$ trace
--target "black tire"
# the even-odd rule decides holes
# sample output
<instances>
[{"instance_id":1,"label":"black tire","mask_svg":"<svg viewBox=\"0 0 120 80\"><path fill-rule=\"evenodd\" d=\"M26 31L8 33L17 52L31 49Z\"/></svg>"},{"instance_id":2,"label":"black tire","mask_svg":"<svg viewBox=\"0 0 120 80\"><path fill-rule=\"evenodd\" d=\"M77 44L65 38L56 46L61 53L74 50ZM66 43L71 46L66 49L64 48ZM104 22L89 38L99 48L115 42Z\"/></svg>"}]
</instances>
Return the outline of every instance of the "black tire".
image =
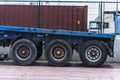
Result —
<instances>
[{"instance_id":1,"label":"black tire","mask_svg":"<svg viewBox=\"0 0 120 80\"><path fill-rule=\"evenodd\" d=\"M96 40L92 41L88 41L84 44L82 49L81 50L80 56L82 63L83 61L84 66L91 67L97 67L101 65L105 62L107 57L107 53L106 48L102 45L100 41L94 41Z\"/></svg>"},{"instance_id":2,"label":"black tire","mask_svg":"<svg viewBox=\"0 0 120 80\"><path fill-rule=\"evenodd\" d=\"M18 40L12 45L11 50L12 58L15 64L19 65L23 65L26 66L32 64L36 58L37 54L37 49L34 43L31 41L27 39L20 39Z\"/></svg>"},{"instance_id":3,"label":"black tire","mask_svg":"<svg viewBox=\"0 0 120 80\"><path fill-rule=\"evenodd\" d=\"M40 58L42 55L43 50L42 47L42 43L38 44L40 43L36 44L37 50L37 56L35 60L35 61L40 59Z\"/></svg>"},{"instance_id":4,"label":"black tire","mask_svg":"<svg viewBox=\"0 0 120 80\"><path fill-rule=\"evenodd\" d=\"M48 45L46 47L45 52L45 56L49 64L53 66L64 66L68 64L72 57L73 53L72 49L70 44L63 40L57 39L58 40L54 40L48 43Z\"/></svg>"}]
</instances>

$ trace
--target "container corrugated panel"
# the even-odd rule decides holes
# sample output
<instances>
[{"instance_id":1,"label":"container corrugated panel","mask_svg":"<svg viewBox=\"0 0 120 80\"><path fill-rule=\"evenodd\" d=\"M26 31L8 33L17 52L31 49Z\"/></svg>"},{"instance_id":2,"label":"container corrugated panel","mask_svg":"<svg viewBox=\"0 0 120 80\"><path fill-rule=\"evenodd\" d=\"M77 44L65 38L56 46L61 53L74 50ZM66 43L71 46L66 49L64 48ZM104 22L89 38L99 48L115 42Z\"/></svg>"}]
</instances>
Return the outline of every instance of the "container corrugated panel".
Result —
<instances>
[{"instance_id":1,"label":"container corrugated panel","mask_svg":"<svg viewBox=\"0 0 120 80\"><path fill-rule=\"evenodd\" d=\"M42 28L58 30L58 29L60 30L64 30L81 31L87 31L87 6L41 6L39 9L39 6L25 5L0 5L0 25L15 26L25 27Z\"/></svg>"},{"instance_id":2,"label":"container corrugated panel","mask_svg":"<svg viewBox=\"0 0 120 80\"><path fill-rule=\"evenodd\" d=\"M0 25L15 26L30 27L36 27L36 7L34 6L27 6L21 5L23 6L19 5L0 5Z\"/></svg>"}]
</instances>

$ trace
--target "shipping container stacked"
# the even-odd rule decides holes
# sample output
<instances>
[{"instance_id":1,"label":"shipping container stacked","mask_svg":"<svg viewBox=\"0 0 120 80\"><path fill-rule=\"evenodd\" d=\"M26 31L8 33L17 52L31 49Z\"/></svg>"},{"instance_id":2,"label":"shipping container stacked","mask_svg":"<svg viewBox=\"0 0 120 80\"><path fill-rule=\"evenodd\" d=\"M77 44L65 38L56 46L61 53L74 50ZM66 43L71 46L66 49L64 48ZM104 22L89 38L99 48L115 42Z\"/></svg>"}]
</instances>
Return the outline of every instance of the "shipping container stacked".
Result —
<instances>
[{"instance_id":1,"label":"shipping container stacked","mask_svg":"<svg viewBox=\"0 0 120 80\"><path fill-rule=\"evenodd\" d=\"M10 26L25 27L41 28L57 30L63 30L80 31L87 31L87 6L62 6L42 5L43 6L35 5L0 5L0 25Z\"/></svg>"}]
</instances>

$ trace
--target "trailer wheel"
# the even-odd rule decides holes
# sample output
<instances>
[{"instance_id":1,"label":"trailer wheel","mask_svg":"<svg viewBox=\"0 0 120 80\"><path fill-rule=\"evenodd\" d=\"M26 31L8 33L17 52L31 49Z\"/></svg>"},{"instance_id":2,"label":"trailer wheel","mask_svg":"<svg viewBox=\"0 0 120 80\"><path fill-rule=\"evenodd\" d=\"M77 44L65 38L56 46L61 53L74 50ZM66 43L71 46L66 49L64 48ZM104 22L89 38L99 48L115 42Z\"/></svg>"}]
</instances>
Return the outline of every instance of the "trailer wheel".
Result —
<instances>
[{"instance_id":1,"label":"trailer wheel","mask_svg":"<svg viewBox=\"0 0 120 80\"><path fill-rule=\"evenodd\" d=\"M80 56L82 63L83 61L84 66L95 67L97 67L103 64L105 61L107 57L107 53L105 47L98 41L89 41L87 42L86 42L81 50Z\"/></svg>"},{"instance_id":2,"label":"trailer wheel","mask_svg":"<svg viewBox=\"0 0 120 80\"><path fill-rule=\"evenodd\" d=\"M54 40L49 43L48 44L46 47L45 52L45 56L49 64L53 66L63 66L68 64L72 57L73 53L72 49L70 45L70 43L69 45L66 41L58 39L56 40Z\"/></svg>"},{"instance_id":3,"label":"trailer wheel","mask_svg":"<svg viewBox=\"0 0 120 80\"><path fill-rule=\"evenodd\" d=\"M34 43L31 41L27 39L20 39L18 40L12 45L11 50L12 57L15 64L20 65L29 65L33 63L37 55L37 49Z\"/></svg>"}]
</instances>

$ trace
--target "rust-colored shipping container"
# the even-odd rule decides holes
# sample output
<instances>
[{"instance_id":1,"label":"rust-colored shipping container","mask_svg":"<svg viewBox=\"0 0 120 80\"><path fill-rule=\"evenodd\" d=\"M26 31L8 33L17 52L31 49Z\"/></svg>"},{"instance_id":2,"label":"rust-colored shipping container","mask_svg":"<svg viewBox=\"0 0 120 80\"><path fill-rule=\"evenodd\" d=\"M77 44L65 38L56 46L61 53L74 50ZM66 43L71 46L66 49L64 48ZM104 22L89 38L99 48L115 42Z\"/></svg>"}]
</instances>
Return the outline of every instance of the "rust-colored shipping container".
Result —
<instances>
[{"instance_id":1,"label":"rust-colored shipping container","mask_svg":"<svg viewBox=\"0 0 120 80\"><path fill-rule=\"evenodd\" d=\"M13 26L26 27L41 28L52 29L59 30L57 29L64 30L81 31L87 31L87 6L46 6L48 5L44 6L40 6L26 5L0 5L0 25Z\"/></svg>"}]
</instances>

